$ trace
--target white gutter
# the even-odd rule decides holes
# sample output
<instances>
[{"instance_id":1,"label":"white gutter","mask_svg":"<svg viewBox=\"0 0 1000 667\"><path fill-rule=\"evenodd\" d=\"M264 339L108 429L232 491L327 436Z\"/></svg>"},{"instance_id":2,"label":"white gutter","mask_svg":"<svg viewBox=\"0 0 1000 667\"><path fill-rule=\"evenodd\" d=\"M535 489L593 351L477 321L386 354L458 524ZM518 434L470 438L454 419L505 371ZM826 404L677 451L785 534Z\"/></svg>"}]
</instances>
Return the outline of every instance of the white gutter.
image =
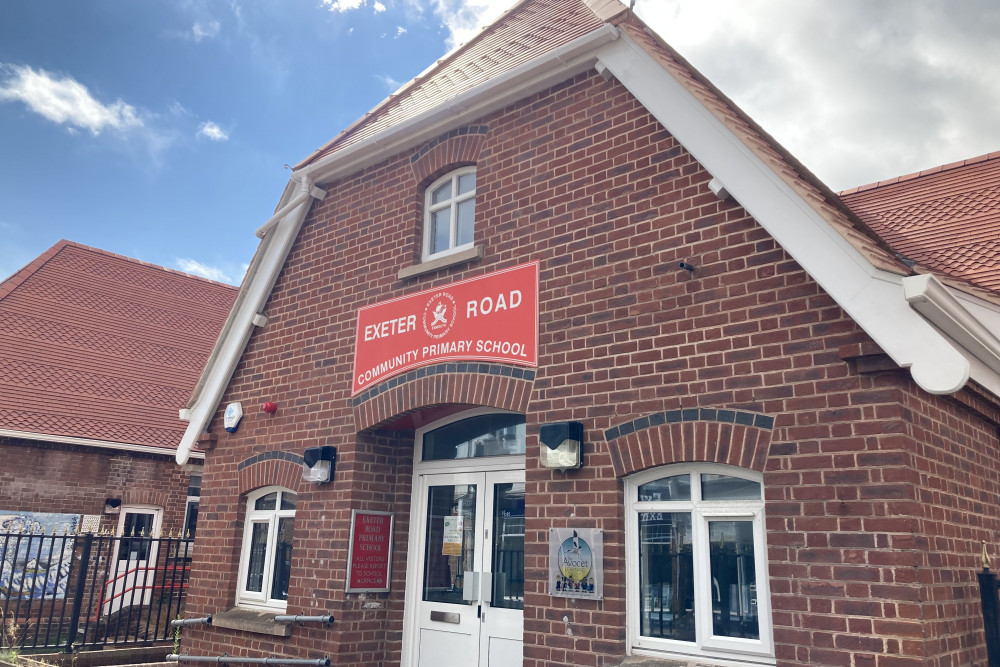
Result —
<instances>
[{"instance_id":1,"label":"white gutter","mask_svg":"<svg viewBox=\"0 0 1000 667\"><path fill-rule=\"evenodd\" d=\"M263 239L267 232L273 227L291 211L311 197L316 199L323 200L327 193L319 188L315 187L311 187L308 191L301 192L297 195L289 202L283 206L270 218L257 229L255 234L259 239Z\"/></svg>"},{"instance_id":2,"label":"white gutter","mask_svg":"<svg viewBox=\"0 0 1000 667\"><path fill-rule=\"evenodd\" d=\"M955 344L901 299L902 276L878 269L833 227L822 213L822 206L799 194L766 159L759 156L709 108L626 33L619 40L600 49L600 60L688 151L777 242L896 363L909 370L916 384L931 394L951 394L962 388L970 376L970 361Z\"/></svg>"},{"instance_id":3,"label":"white gutter","mask_svg":"<svg viewBox=\"0 0 1000 667\"><path fill-rule=\"evenodd\" d=\"M1000 339L976 317L966 309L950 290L933 275L925 274L906 277L902 280L905 300L929 321L959 344L973 356L995 372L1000 373Z\"/></svg>"},{"instance_id":4,"label":"white gutter","mask_svg":"<svg viewBox=\"0 0 1000 667\"><path fill-rule=\"evenodd\" d=\"M444 101L426 112L392 125L372 136L339 150L317 162L299 169L295 174L309 177L315 182L325 182L374 162L379 158L391 156L408 147L437 136L447 127L474 120L490 112L588 69L596 63L595 49L617 39L621 32L611 24L604 25L518 67Z\"/></svg>"},{"instance_id":5,"label":"white gutter","mask_svg":"<svg viewBox=\"0 0 1000 667\"><path fill-rule=\"evenodd\" d=\"M298 202L295 206L283 205L278 213L285 212L278 220L264 224L265 234L234 304L195 390L195 394L186 414L189 422L175 455L177 463L183 465L193 453L193 448L214 413L245 348L260 310L264 305L282 268L286 257L311 206L312 197L325 192L314 187L311 178L294 176L290 185L296 182L299 191L289 202Z\"/></svg>"},{"instance_id":6,"label":"white gutter","mask_svg":"<svg viewBox=\"0 0 1000 667\"><path fill-rule=\"evenodd\" d=\"M50 442L60 444L74 445L146 454L169 456L173 451L168 448L98 440L84 438L0 429L0 437L5 437L26 440ZM192 452L191 457L203 459L205 454L198 452Z\"/></svg>"}]
</instances>

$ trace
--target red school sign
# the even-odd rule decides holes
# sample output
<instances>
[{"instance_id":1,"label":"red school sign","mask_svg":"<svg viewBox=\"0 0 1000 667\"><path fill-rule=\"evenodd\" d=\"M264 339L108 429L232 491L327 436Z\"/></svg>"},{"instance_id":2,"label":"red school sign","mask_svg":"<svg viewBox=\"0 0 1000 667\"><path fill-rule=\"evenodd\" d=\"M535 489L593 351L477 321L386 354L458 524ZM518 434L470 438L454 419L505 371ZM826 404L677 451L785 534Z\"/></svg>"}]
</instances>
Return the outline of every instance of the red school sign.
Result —
<instances>
[{"instance_id":1,"label":"red school sign","mask_svg":"<svg viewBox=\"0 0 1000 667\"><path fill-rule=\"evenodd\" d=\"M532 262L478 277L419 292L359 309L356 336L352 396L384 380L408 370L450 360L480 360L536 367L538 362L538 262Z\"/></svg>"}]
</instances>

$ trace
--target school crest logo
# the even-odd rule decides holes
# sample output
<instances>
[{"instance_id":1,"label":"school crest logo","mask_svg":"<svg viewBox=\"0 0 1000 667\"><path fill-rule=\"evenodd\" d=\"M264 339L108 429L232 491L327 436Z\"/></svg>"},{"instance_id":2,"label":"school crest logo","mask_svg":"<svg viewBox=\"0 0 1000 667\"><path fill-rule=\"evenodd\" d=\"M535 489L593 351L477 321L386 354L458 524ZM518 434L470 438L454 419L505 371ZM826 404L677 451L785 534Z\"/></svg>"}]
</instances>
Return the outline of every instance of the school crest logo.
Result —
<instances>
[{"instance_id":1,"label":"school crest logo","mask_svg":"<svg viewBox=\"0 0 1000 667\"><path fill-rule=\"evenodd\" d=\"M439 339L448 334L454 324L457 314L457 309L454 297L447 292L441 291L432 295L425 306L422 320L425 333L432 338Z\"/></svg>"}]
</instances>

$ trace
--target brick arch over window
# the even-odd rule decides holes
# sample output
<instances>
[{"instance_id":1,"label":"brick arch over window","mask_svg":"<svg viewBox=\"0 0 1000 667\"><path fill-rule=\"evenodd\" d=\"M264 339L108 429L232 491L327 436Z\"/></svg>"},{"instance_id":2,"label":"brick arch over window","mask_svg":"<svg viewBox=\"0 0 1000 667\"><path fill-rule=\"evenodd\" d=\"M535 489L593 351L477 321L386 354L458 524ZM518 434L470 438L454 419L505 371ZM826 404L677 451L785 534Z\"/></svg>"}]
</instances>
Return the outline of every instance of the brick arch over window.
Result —
<instances>
[{"instance_id":1,"label":"brick arch over window","mask_svg":"<svg viewBox=\"0 0 1000 667\"><path fill-rule=\"evenodd\" d=\"M364 431L411 412L442 404L461 404L496 408L519 413L526 412L535 376L535 370L498 364L470 363L443 363L418 369L391 379L367 390L351 400L357 432Z\"/></svg>"},{"instance_id":2,"label":"brick arch over window","mask_svg":"<svg viewBox=\"0 0 1000 667\"><path fill-rule=\"evenodd\" d=\"M248 458L238 464L238 475L239 493L243 494L258 488L269 486L279 486L299 494L302 472L302 457L289 452L266 452Z\"/></svg>"},{"instance_id":3,"label":"brick arch over window","mask_svg":"<svg viewBox=\"0 0 1000 667\"><path fill-rule=\"evenodd\" d=\"M671 463L692 462L722 463L763 472L771 439L774 420L771 416L745 411L703 408L661 412L615 426L604 432L616 476L624 476L650 468Z\"/></svg>"},{"instance_id":4,"label":"brick arch over window","mask_svg":"<svg viewBox=\"0 0 1000 667\"><path fill-rule=\"evenodd\" d=\"M124 505L144 505L161 508L166 507L168 499L168 493L163 490L159 490L137 487L130 487L125 489L122 495L122 501Z\"/></svg>"},{"instance_id":5,"label":"brick arch over window","mask_svg":"<svg viewBox=\"0 0 1000 667\"><path fill-rule=\"evenodd\" d=\"M455 129L430 141L419 148L410 158L410 164L417 182L424 184L429 182L446 171L455 167L476 164L488 130L486 125L475 125Z\"/></svg>"}]
</instances>

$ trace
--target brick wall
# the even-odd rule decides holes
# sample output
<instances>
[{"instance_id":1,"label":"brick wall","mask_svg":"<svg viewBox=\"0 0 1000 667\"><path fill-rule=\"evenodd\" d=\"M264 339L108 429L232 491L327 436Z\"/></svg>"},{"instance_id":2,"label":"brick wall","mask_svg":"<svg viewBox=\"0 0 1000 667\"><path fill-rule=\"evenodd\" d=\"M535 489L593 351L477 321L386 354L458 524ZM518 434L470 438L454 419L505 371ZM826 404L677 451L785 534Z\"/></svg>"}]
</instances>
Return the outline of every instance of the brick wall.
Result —
<instances>
[{"instance_id":1,"label":"brick wall","mask_svg":"<svg viewBox=\"0 0 1000 667\"><path fill-rule=\"evenodd\" d=\"M146 504L164 508L162 532L179 535L184 521L188 484L191 471L200 469L200 465L195 463L182 467L177 466L171 455L154 455L7 438L0 438L0 458L4 463L0 468L0 510L97 515L104 515L105 498L121 498L124 504ZM116 530L118 522L118 515L102 516L101 529Z\"/></svg>"},{"instance_id":2,"label":"brick wall","mask_svg":"<svg viewBox=\"0 0 1000 667\"><path fill-rule=\"evenodd\" d=\"M524 410L527 420L525 666L618 664L626 653L622 476L664 462L707 461L741 465L764 473L775 643L779 665L965 665L982 663L984 652L974 582L979 540L998 534L996 401L971 389L957 399L924 395L872 345L868 338L736 202L717 200L706 187L711 176L618 84L587 73L480 120L465 134L454 133L334 183L321 184L331 195L314 205L266 307L268 324L254 333L224 399L251 406L237 434L222 433L219 415L212 426L220 441L209 453L189 610L195 616L232 607L247 484L239 466L267 452L301 453L305 447L330 444L339 448L335 482L300 490L289 613L335 613L334 629L295 628L289 640L210 628L185 630L184 649L196 654L333 655L344 665L399 664L413 434L382 430L396 415L456 402ZM356 311L362 306L531 260L540 260L540 360L537 372L501 378L471 370L417 378L357 404L348 398ZM454 164L477 164L477 243L484 247L484 259L401 282L396 273L420 258L422 186ZM552 599L545 592L549 527L571 525L604 529L605 599L596 603ZM361 597L343 592L350 511L359 508L397 512L393 593ZM586 424L587 465L566 475L540 469L534 456L540 422L579 420ZM749 416L750 425L721 419L722 411ZM690 415L675 425L651 417L659 414ZM256 482L273 483L283 475L277 465ZM280 405L274 416L256 410L265 399ZM697 267L693 273L677 268L682 260Z\"/></svg>"}]
</instances>

